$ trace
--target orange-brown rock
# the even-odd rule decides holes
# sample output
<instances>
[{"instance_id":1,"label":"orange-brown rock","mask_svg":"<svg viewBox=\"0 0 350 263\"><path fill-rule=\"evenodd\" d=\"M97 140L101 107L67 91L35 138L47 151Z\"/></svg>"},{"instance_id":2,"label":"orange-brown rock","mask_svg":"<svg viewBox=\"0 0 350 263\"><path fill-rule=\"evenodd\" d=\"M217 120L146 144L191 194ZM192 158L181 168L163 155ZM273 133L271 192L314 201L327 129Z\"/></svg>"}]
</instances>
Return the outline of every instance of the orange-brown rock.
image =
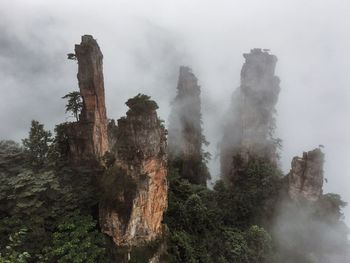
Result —
<instances>
[{"instance_id":1,"label":"orange-brown rock","mask_svg":"<svg viewBox=\"0 0 350 263\"><path fill-rule=\"evenodd\" d=\"M102 180L103 196L100 203L100 224L102 231L112 238L116 246L129 247L147 243L160 237L162 233L162 219L167 206L167 172L166 141L165 130L158 117L156 111L157 107L156 103L144 95L140 95L126 102L130 109L127 113L127 117L124 117L118 120L118 125L116 129L116 145L114 145L116 161L112 167L108 169L106 176Z\"/></svg>"},{"instance_id":2,"label":"orange-brown rock","mask_svg":"<svg viewBox=\"0 0 350 263\"><path fill-rule=\"evenodd\" d=\"M99 47L95 39L89 35L84 35L80 44L75 46L75 55L78 61L78 75L79 87L83 102L83 106L82 111L79 117L79 121L75 123L69 123L66 127L66 132L68 136L69 153L71 158L77 160L96 158L102 157L108 149L107 122L104 87L103 68L103 56Z\"/></svg>"},{"instance_id":3,"label":"orange-brown rock","mask_svg":"<svg viewBox=\"0 0 350 263\"><path fill-rule=\"evenodd\" d=\"M291 164L291 169L288 175L288 182L289 186L288 189L289 195L294 201L301 200L317 201L323 193L323 173L324 155L320 149L317 148L313 150L308 152L304 152L302 157L294 157Z\"/></svg>"}]
</instances>

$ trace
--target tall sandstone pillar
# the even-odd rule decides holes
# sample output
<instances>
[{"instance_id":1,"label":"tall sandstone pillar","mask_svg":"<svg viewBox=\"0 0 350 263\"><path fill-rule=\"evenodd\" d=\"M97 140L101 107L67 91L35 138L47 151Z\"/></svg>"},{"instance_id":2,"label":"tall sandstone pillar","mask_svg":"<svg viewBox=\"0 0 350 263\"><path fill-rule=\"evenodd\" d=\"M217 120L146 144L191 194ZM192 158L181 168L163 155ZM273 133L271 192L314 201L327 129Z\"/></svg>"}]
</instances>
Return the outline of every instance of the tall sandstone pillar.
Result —
<instances>
[{"instance_id":1,"label":"tall sandstone pillar","mask_svg":"<svg viewBox=\"0 0 350 263\"><path fill-rule=\"evenodd\" d=\"M167 205L167 169L166 136L165 129L158 117L156 112L157 104L144 95L139 95L125 103L130 107L127 116L118 120L118 125L115 129L116 143L113 148L115 149L115 161L102 180L103 195L100 202L100 224L102 231L111 237L117 247L131 247L143 246L162 236L162 221Z\"/></svg>"},{"instance_id":2,"label":"tall sandstone pillar","mask_svg":"<svg viewBox=\"0 0 350 263\"><path fill-rule=\"evenodd\" d=\"M205 185L208 178L208 172L206 167L202 149L202 144L204 140L204 136L202 135L201 118L201 110L200 87L197 79L190 68L182 66L180 69L177 90L177 95L172 105L172 110L169 121L168 151L169 155L169 159L174 166L179 169L180 174L183 178L187 179L192 183Z\"/></svg>"},{"instance_id":3,"label":"tall sandstone pillar","mask_svg":"<svg viewBox=\"0 0 350 263\"><path fill-rule=\"evenodd\" d=\"M221 175L225 182L232 182L238 169L237 163L247 163L253 157L265 158L272 164L277 164L277 141L273 136L275 125L275 108L280 90L279 83L279 79L275 74L275 68L277 60L276 56L269 54L268 51L257 49L252 49L250 53L244 54L245 62L241 71L241 82L240 86L235 92L233 97L232 104L225 123L224 134L221 145ZM240 162L233 161L238 155Z\"/></svg>"},{"instance_id":4,"label":"tall sandstone pillar","mask_svg":"<svg viewBox=\"0 0 350 263\"><path fill-rule=\"evenodd\" d=\"M95 39L89 35L84 35L80 44L75 46L75 54L78 61L78 76L79 87L83 102L83 107L77 123L70 123L67 130L69 146L69 152L72 158L76 160L81 160L102 157L108 149L107 125L108 123L106 114L105 97L103 71L103 56L99 47Z\"/></svg>"}]
</instances>

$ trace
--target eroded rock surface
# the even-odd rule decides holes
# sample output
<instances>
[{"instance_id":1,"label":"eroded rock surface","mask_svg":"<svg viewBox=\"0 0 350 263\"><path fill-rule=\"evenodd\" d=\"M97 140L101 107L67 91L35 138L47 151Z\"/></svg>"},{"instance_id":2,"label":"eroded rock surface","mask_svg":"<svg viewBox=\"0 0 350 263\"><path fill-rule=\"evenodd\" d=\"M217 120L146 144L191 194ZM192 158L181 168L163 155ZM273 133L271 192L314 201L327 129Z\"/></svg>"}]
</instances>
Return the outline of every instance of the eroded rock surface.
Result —
<instances>
[{"instance_id":1,"label":"eroded rock surface","mask_svg":"<svg viewBox=\"0 0 350 263\"><path fill-rule=\"evenodd\" d=\"M304 152L302 157L294 157L291 164L291 169L288 175L288 182L289 186L288 188L289 196L294 200L302 200L317 201L323 192L323 179L324 181L323 173L324 155L321 150L318 148L308 152Z\"/></svg>"},{"instance_id":2,"label":"eroded rock surface","mask_svg":"<svg viewBox=\"0 0 350 263\"><path fill-rule=\"evenodd\" d=\"M115 149L115 160L114 164L108 171L102 183L104 195L100 203L100 224L102 231L111 237L117 246L125 246L129 247L141 245L154 240L161 236L162 232L162 219L167 206L167 170L166 139L165 130L158 117L156 111L158 107L156 103L144 95L140 95L126 102L130 109L127 113L127 117L124 117L118 120L118 124L115 130L116 144L113 148Z\"/></svg>"},{"instance_id":3,"label":"eroded rock surface","mask_svg":"<svg viewBox=\"0 0 350 263\"><path fill-rule=\"evenodd\" d=\"M180 175L193 183L205 185L207 180L208 174L203 158L202 144L205 140L202 134L201 119L201 110L200 87L197 79L190 68L182 66L180 70L177 89L177 95L172 105L173 106L169 122L169 134L168 139L169 143L168 147L169 159L179 170Z\"/></svg>"},{"instance_id":4,"label":"eroded rock surface","mask_svg":"<svg viewBox=\"0 0 350 263\"><path fill-rule=\"evenodd\" d=\"M243 162L248 162L251 157L255 157L263 158L275 165L278 159L277 149L279 141L274 137L275 121L275 108L280 90L279 83L279 79L275 74L275 68L277 60L276 56L272 55L266 50L256 49L252 49L249 54L244 54L245 62L242 68L241 75L241 86L235 91L229 113L227 115L221 147L221 176L227 182L232 182L235 176L236 170L240 167L235 167L233 160L234 156L239 155Z\"/></svg>"},{"instance_id":5,"label":"eroded rock surface","mask_svg":"<svg viewBox=\"0 0 350 263\"><path fill-rule=\"evenodd\" d=\"M71 159L79 160L102 157L108 149L107 123L103 73L103 56L99 47L95 39L89 35L84 35L80 44L75 46L75 54L78 61L78 75L79 87L83 102L83 108L77 123L69 123L66 127L66 132L68 137L69 151Z\"/></svg>"}]
</instances>

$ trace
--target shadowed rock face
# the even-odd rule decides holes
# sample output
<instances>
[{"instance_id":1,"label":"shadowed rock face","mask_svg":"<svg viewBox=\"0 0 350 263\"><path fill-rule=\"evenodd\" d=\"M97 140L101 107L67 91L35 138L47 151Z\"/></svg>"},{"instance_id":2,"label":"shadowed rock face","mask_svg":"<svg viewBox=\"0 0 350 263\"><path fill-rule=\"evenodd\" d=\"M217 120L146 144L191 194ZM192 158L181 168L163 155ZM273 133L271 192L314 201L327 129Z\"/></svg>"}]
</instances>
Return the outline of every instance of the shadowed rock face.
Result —
<instances>
[{"instance_id":1,"label":"shadowed rock face","mask_svg":"<svg viewBox=\"0 0 350 263\"><path fill-rule=\"evenodd\" d=\"M294 157L291 164L291 170L288 176L288 182L289 186L288 189L289 195L294 201L301 200L317 201L322 194L323 182L323 173L324 155L321 150L318 148L308 152L304 152L302 157Z\"/></svg>"},{"instance_id":2,"label":"shadowed rock face","mask_svg":"<svg viewBox=\"0 0 350 263\"><path fill-rule=\"evenodd\" d=\"M119 119L116 134L115 156L116 160L112 168L110 168L103 180L103 189L104 195L100 203L100 224L102 231L111 237L117 246L137 246L156 239L162 235L162 218L167 206L167 172L166 139L165 130L158 117L156 112L157 104L153 101L147 100L139 101L135 98L128 101L127 104L130 108L126 117Z\"/></svg>"},{"instance_id":3,"label":"shadowed rock face","mask_svg":"<svg viewBox=\"0 0 350 263\"><path fill-rule=\"evenodd\" d=\"M239 155L244 162L248 162L251 156L263 158L276 165L278 158L276 146L276 141L273 137L275 122L274 116L275 112L275 108L280 90L278 77L275 76L275 68L277 60L276 56L272 55L267 52L260 49L254 49L248 54L244 54L245 62L242 68L241 75L241 84L234 94L230 110L227 116L224 130L224 134L221 145L221 176L226 182L230 182L235 176L236 171L240 167L235 167L232 160L234 156Z\"/></svg>"},{"instance_id":4,"label":"shadowed rock face","mask_svg":"<svg viewBox=\"0 0 350 263\"><path fill-rule=\"evenodd\" d=\"M67 133L69 140L69 149L71 158L78 160L96 158L102 157L108 149L107 123L104 88L103 69L102 61L103 56L95 39L89 35L84 35L82 38L81 44L75 46L75 54L78 61L78 78L80 91L83 101L83 107L78 123L71 123L67 125Z\"/></svg>"},{"instance_id":5,"label":"shadowed rock face","mask_svg":"<svg viewBox=\"0 0 350 263\"><path fill-rule=\"evenodd\" d=\"M205 185L208 176L202 158L202 143L203 139L201 123L201 111L200 88L197 79L190 68L182 66L180 70L177 89L177 95L172 105L173 106L169 122L169 134L168 138L169 143L168 147L169 159L179 170L181 176L187 179L192 183L201 184Z\"/></svg>"}]
</instances>

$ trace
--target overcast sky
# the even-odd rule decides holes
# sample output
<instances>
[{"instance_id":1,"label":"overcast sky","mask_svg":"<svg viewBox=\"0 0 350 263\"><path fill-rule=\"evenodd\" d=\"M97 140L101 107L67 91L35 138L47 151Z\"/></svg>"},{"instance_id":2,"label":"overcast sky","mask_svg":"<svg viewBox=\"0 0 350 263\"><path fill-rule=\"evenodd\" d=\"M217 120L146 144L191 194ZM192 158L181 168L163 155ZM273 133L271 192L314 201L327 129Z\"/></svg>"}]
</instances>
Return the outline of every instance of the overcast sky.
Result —
<instances>
[{"instance_id":1,"label":"overcast sky","mask_svg":"<svg viewBox=\"0 0 350 263\"><path fill-rule=\"evenodd\" d=\"M74 44L80 43L80 35L91 34L97 39L103 53L107 107L108 117L117 119L125 114L126 108L124 104L128 98L141 92L152 96L160 105L159 114L167 121L170 109L169 105L175 94L179 65L191 66L202 87L202 101L205 134L211 143L210 150L213 155L217 154L216 146L221 137L222 119L228 107L232 93L240 81L240 70L244 61L242 54L256 47L269 48L278 58L276 73L281 78L281 91L277 109L278 136L283 139L282 168L286 174L289 170L292 157L323 144L326 152L325 176L328 180L324 191L340 193L345 201L350 202L350 138L350 86L350 1L346 0L257 0L253 1L245 0L172 0L109 1L67 0L0 0L0 138L19 140L26 137L31 119L37 119L51 129L57 124L70 119L64 113L64 101L60 98L70 91L78 89L76 77L77 62L66 60L66 54L74 51ZM217 176L218 166L214 160L211 165L213 176ZM347 222L350 223L350 209L346 209Z\"/></svg>"}]
</instances>

